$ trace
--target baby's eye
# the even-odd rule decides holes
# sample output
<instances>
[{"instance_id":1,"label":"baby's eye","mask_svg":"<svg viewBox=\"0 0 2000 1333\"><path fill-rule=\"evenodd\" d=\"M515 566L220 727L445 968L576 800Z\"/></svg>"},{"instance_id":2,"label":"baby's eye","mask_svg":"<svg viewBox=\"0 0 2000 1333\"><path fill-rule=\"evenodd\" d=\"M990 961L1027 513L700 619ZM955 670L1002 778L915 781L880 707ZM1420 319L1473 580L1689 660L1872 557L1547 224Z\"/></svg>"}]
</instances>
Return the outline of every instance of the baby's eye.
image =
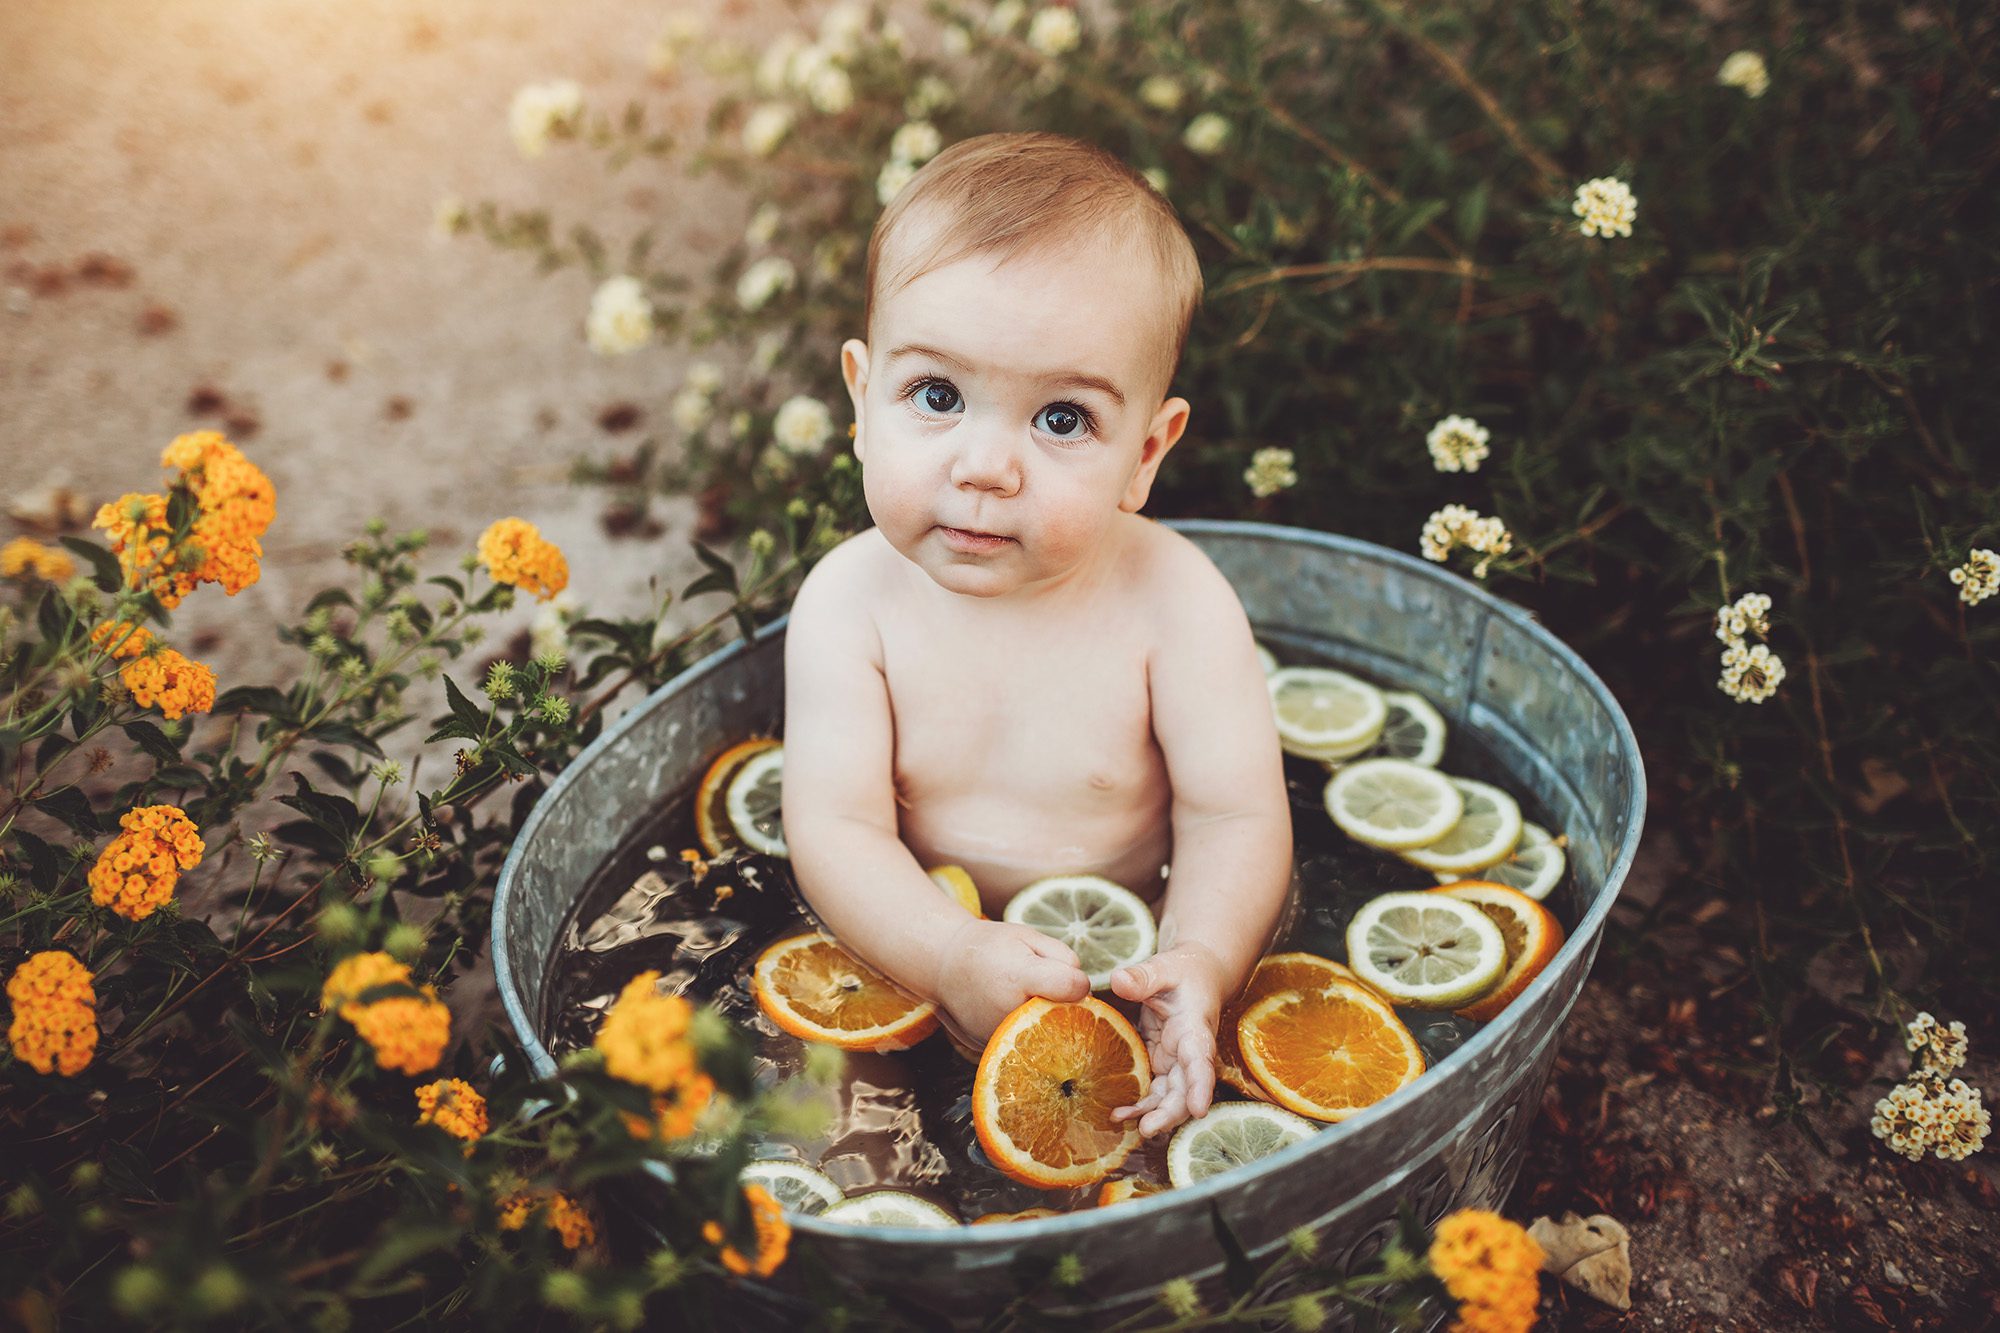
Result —
<instances>
[{"instance_id":1,"label":"baby's eye","mask_svg":"<svg viewBox=\"0 0 2000 1333\"><path fill-rule=\"evenodd\" d=\"M1094 415L1080 405L1059 402L1048 405L1036 417L1047 419L1043 429L1051 436L1063 442L1078 442L1090 436L1098 427ZM901 397L912 401L924 410L941 415L950 414L963 403L958 391L948 380L925 378L914 382L903 390Z\"/></svg>"},{"instance_id":2,"label":"baby's eye","mask_svg":"<svg viewBox=\"0 0 2000 1333\"><path fill-rule=\"evenodd\" d=\"M1062 439L1079 439L1089 433L1091 423L1081 409L1068 404L1058 403L1043 409L1049 424L1046 428L1050 434Z\"/></svg>"}]
</instances>

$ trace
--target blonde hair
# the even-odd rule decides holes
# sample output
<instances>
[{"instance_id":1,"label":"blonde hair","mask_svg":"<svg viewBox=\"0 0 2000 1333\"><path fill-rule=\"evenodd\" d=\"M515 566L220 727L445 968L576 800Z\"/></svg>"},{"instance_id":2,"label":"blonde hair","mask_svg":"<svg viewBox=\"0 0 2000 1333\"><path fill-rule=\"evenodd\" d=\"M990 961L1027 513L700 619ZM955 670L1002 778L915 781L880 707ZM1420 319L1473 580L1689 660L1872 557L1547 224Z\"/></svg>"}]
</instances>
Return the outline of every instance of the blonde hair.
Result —
<instances>
[{"instance_id":1,"label":"blonde hair","mask_svg":"<svg viewBox=\"0 0 2000 1333\"><path fill-rule=\"evenodd\" d=\"M868 247L864 328L871 339L877 299L931 271L975 255L994 254L1001 259L1045 253L1085 237L1109 233L1123 240L1134 232L1151 247L1162 278L1170 352L1162 379L1163 391L1178 366L1204 287L1199 259L1173 207L1149 182L1116 156L1083 140L1055 132L987 133L949 146L915 173L878 219ZM927 230L931 243L906 255L915 234Z\"/></svg>"}]
</instances>

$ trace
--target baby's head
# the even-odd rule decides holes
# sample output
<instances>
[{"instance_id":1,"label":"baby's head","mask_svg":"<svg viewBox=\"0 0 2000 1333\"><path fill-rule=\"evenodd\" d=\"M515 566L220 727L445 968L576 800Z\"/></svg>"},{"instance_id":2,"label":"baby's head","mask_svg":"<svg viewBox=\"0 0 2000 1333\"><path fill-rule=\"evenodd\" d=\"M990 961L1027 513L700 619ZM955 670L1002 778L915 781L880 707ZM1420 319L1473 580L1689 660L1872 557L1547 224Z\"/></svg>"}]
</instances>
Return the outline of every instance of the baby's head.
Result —
<instances>
[{"instance_id":1,"label":"baby's head","mask_svg":"<svg viewBox=\"0 0 2000 1333\"><path fill-rule=\"evenodd\" d=\"M842 344L842 367L858 423L855 445L870 513L890 543L945 589L977 597L1038 596L1095 567L1119 513L1141 509L1163 458L1185 429L1190 404L1166 396L1203 289L1199 261L1170 204L1131 168L1092 144L1049 132L984 135L950 146L915 174L878 220L869 248L866 336ZM989 550L960 540L948 528L1007 537Z\"/></svg>"}]
</instances>

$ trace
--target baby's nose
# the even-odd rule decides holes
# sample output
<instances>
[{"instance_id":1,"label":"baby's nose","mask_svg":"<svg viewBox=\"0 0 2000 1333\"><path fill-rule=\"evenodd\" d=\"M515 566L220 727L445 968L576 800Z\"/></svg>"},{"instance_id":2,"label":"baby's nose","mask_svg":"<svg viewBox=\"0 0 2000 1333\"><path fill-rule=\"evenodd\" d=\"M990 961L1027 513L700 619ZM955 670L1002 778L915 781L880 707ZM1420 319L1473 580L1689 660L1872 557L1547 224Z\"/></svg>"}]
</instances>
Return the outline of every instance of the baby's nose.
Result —
<instances>
[{"instance_id":1,"label":"baby's nose","mask_svg":"<svg viewBox=\"0 0 2000 1333\"><path fill-rule=\"evenodd\" d=\"M1015 443L999 431L985 431L967 438L953 462L952 481L956 485L1011 492L1019 487L1020 466Z\"/></svg>"}]
</instances>

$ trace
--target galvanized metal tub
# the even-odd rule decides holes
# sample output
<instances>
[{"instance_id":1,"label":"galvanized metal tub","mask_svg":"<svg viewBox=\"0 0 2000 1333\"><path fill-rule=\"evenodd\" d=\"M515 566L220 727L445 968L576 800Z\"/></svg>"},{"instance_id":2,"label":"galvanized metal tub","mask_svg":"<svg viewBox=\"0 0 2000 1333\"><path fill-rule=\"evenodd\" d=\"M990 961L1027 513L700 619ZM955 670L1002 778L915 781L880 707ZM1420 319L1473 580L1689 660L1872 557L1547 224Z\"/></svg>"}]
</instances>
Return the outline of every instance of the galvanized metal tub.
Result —
<instances>
[{"instance_id":1,"label":"galvanized metal tub","mask_svg":"<svg viewBox=\"0 0 2000 1333\"><path fill-rule=\"evenodd\" d=\"M1373 676L1428 695L1455 728L1469 728L1509 769L1514 789L1531 797L1569 838L1568 919L1576 923L1557 958L1504 1013L1416 1083L1364 1112L1242 1171L1105 1210L949 1231L851 1227L793 1218L793 1255L815 1255L831 1273L947 1322L984 1320L1016 1295L1020 1259L1075 1253L1088 1277L1067 1309L1112 1316L1146 1299L1168 1275L1215 1280L1224 1262L1208 1214L1213 1202L1254 1259L1268 1256L1299 1225L1318 1231L1323 1254L1346 1266L1364 1263L1394 1230L1397 1201L1408 1200L1427 1224L1457 1207L1497 1207L1514 1182L1565 1020L1592 966L1606 917L1635 856L1644 813L1645 779L1635 739L1619 705L1579 657L1520 610L1459 577L1400 552L1331 534L1257 523L1185 520L1167 522L1201 546L1234 586L1259 637L1277 649L1311 647ZM576 894L625 833L724 744L782 715L784 620L710 656L634 707L565 769L529 816L500 873L492 922L495 973L508 1017L540 1074L556 1069L536 1027L556 933ZM790 1303L781 1272L760 1294L772 1310Z\"/></svg>"}]
</instances>

